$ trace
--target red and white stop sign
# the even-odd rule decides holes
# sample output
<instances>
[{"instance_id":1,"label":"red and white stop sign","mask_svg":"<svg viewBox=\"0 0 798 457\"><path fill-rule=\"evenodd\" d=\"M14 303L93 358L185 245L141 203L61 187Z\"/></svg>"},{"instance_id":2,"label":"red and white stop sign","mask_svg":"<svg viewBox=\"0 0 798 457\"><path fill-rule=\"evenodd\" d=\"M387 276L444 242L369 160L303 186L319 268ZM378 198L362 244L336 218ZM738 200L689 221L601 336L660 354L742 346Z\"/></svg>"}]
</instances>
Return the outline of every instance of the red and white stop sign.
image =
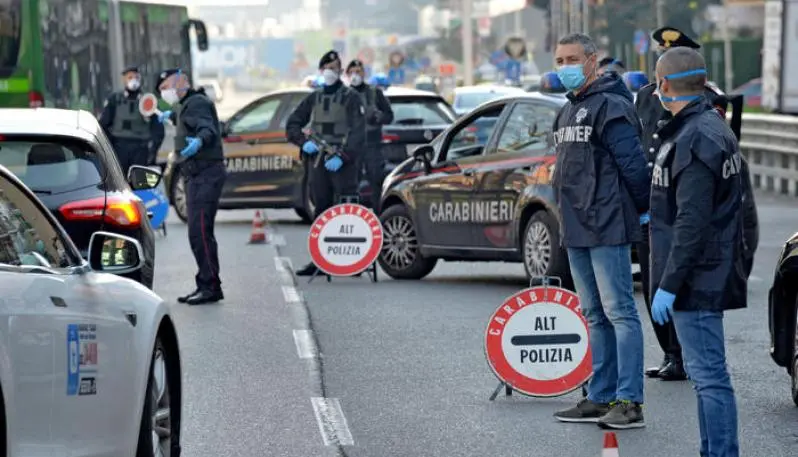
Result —
<instances>
[{"instance_id":1,"label":"red and white stop sign","mask_svg":"<svg viewBox=\"0 0 798 457\"><path fill-rule=\"evenodd\" d=\"M507 298L492 315L485 334L485 348L489 366L500 380L522 394L537 397L553 397L566 394L579 388L592 377L592 362L587 323L581 312L577 295L563 288L551 286L538 286L523 290Z\"/></svg>"},{"instance_id":2,"label":"red and white stop sign","mask_svg":"<svg viewBox=\"0 0 798 457\"><path fill-rule=\"evenodd\" d=\"M318 217L311 226L308 239L308 246L312 261L323 272L332 276L350 276L358 274L366 270L378 259L383 243L383 230L378 217L367 207L357 204L346 203L337 205L327 210Z\"/></svg>"}]
</instances>

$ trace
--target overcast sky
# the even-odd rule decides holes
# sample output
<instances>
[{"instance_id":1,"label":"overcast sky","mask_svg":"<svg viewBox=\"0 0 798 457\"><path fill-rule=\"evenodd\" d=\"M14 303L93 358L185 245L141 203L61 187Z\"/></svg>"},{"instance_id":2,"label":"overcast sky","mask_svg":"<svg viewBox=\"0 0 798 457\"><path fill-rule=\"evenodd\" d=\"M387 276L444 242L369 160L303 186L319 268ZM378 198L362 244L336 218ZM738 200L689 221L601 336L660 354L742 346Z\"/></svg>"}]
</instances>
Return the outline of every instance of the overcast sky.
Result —
<instances>
[{"instance_id":1,"label":"overcast sky","mask_svg":"<svg viewBox=\"0 0 798 457\"><path fill-rule=\"evenodd\" d=\"M198 6L207 5L217 5L221 6L234 5L267 5L269 2L269 0L206 0L183 0L189 5L194 5Z\"/></svg>"}]
</instances>

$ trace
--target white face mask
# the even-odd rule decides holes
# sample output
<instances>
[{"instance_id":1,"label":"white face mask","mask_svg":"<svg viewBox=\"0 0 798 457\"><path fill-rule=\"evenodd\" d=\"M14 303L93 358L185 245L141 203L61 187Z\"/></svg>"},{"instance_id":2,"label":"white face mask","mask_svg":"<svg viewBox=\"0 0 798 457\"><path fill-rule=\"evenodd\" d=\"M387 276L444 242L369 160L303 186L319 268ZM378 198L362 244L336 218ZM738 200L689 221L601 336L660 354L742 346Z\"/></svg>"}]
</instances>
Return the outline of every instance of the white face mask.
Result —
<instances>
[{"instance_id":1,"label":"white face mask","mask_svg":"<svg viewBox=\"0 0 798 457\"><path fill-rule=\"evenodd\" d=\"M361 75L357 74L353 74L350 79L353 86L359 86L363 84L363 79Z\"/></svg>"},{"instance_id":2,"label":"white face mask","mask_svg":"<svg viewBox=\"0 0 798 457\"><path fill-rule=\"evenodd\" d=\"M161 95L163 100L172 105L176 104L180 100L176 90L178 89L172 88L168 89L161 90Z\"/></svg>"},{"instance_id":3,"label":"white face mask","mask_svg":"<svg viewBox=\"0 0 798 457\"><path fill-rule=\"evenodd\" d=\"M137 78L129 80L128 80L126 84L126 88L130 91L136 91L140 88L141 84L140 80Z\"/></svg>"},{"instance_id":4,"label":"white face mask","mask_svg":"<svg viewBox=\"0 0 798 457\"><path fill-rule=\"evenodd\" d=\"M325 69L322 73L323 78L325 83L325 85L331 85L338 81L339 76L337 72L333 70L329 69Z\"/></svg>"}]
</instances>

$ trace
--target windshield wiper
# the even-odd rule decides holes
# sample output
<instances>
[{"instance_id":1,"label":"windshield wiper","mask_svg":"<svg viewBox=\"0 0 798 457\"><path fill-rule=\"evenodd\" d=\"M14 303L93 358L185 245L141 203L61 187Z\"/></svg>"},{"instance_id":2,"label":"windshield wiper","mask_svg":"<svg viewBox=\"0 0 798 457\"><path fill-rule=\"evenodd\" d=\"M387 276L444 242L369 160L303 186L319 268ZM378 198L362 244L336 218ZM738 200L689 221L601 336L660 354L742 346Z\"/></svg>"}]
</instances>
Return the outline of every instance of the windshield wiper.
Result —
<instances>
[{"instance_id":1,"label":"windshield wiper","mask_svg":"<svg viewBox=\"0 0 798 457\"><path fill-rule=\"evenodd\" d=\"M51 190L41 189L30 189L33 193L47 195L52 195L53 192Z\"/></svg>"}]
</instances>

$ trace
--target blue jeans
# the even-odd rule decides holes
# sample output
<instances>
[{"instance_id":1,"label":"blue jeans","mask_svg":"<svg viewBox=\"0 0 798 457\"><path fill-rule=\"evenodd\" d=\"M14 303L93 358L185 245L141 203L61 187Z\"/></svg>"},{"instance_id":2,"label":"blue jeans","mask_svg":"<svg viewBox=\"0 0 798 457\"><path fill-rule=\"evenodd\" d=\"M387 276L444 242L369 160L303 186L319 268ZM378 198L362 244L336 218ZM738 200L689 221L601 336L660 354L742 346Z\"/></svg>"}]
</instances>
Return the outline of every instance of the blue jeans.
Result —
<instances>
[{"instance_id":1,"label":"blue jeans","mask_svg":"<svg viewBox=\"0 0 798 457\"><path fill-rule=\"evenodd\" d=\"M635 301L631 268L631 244L590 248L567 248L570 268L583 313L588 323L594 374L588 385L588 400L599 403L608 403L618 400L624 400L642 404L644 400L644 348L642 327Z\"/></svg>"},{"instance_id":2,"label":"blue jeans","mask_svg":"<svg viewBox=\"0 0 798 457\"><path fill-rule=\"evenodd\" d=\"M677 311L672 314L678 337L681 343L685 368L693 383L697 394L698 416L701 444L700 453L701 457L739 457L737 410L734 392L726 365L723 320L723 313L716 311Z\"/></svg>"}]
</instances>

